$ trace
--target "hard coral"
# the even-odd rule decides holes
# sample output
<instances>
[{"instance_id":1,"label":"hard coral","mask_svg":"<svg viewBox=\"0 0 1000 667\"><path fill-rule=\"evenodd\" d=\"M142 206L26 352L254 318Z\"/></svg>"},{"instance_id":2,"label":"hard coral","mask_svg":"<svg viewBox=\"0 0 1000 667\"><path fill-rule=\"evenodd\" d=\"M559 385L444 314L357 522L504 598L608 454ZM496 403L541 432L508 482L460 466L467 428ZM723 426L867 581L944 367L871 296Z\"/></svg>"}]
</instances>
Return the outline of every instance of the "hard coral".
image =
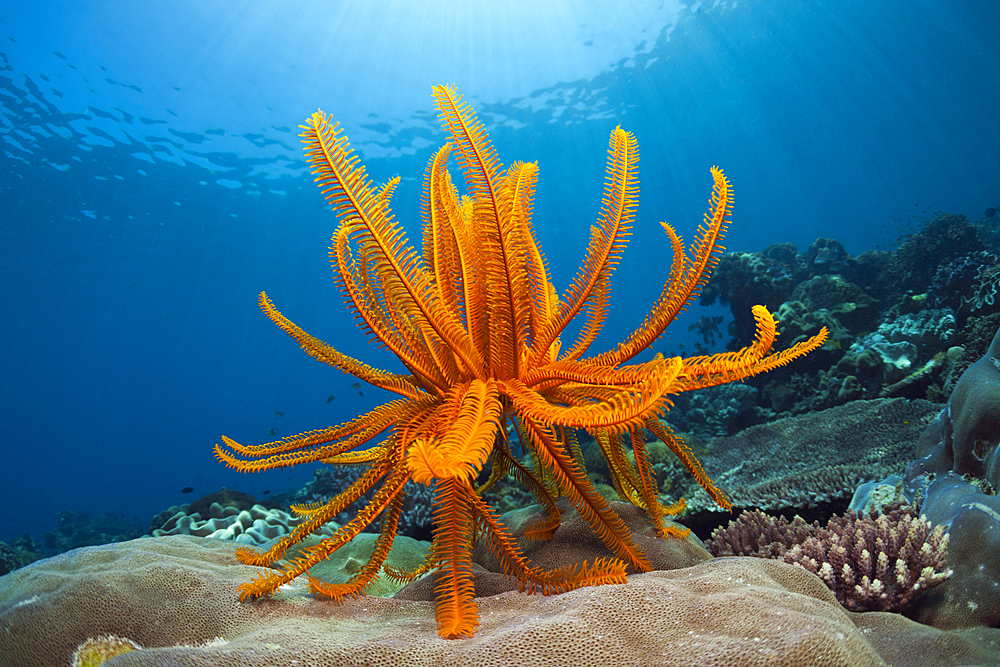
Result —
<instances>
[{"instance_id":1,"label":"hard coral","mask_svg":"<svg viewBox=\"0 0 1000 667\"><path fill-rule=\"evenodd\" d=\"M332 606L312 599L303 581L295 580L270 600L240 605L233 585L260 570L236 562L233 543L177 535L90 548L43 561L0 579L0 654L4 667L68 664L74 648L89 637L113 633L145 647L110 659L108 667L151 666L279 667L308 664L351 666L437 665L613 667L617 665L739 665L749 667L871 667L889 664L925 667L994 665L1000 629L944 633L893 614L847 612L815 576L798 567L771 560L743 558L714 559L689 568L631 576L626 584L583 589L547 598L512 592L477 600L484 620L476 639L453 643L439 638L427 611L431 603L367 597Z\"/></svg>"},{"instance_id":2,"label":"hard coral","mask_svg":"<svg viewBox=\"0 0 1000 667\"><path fill-rule=\"evenodd\" d=\"M917 595L945 581L953 574L945 565L948 537L941 526L933 528L929 522L912 511L861 517L850 511L843 517L833 517L824 529L815 536L792 548L784 557L785 562L795 563L820 576L846 608L853 611L898 611L910 604Z\"/></svg>"},{"instance_id":3,"label":"hard coral","mask_svg":"<svg viewBox=\"0 0 1000 667\"><path fill-rule=\"evenodd\" d=\"M784 517L774 518L757 511L745 512L725 529L716 529L707 546L714 555L745 555L778 559L798 565L819 576L846 608L852 611L898 611L906 606L920 593L941 583L952 574L944 565L948 538L942 527L932 528L928 521L918 516L913 507L897 507L881 515L859 515L853 511L831 518L824 529L816 522L809 524L797 516L790 522Z\"/></svg>"}]
</instances>

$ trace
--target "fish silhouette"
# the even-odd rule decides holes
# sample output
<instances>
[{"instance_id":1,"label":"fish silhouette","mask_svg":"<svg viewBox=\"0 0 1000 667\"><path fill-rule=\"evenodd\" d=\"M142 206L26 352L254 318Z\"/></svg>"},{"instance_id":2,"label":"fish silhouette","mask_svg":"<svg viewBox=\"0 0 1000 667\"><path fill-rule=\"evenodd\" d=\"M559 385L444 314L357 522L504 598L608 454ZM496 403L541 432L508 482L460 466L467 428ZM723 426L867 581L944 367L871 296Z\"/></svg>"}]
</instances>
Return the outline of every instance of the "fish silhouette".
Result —
<instances>
[{"instance_id":1,"label":"fish silhouette","mask_svg":"<svg viewBox=\"0 0 1000 667\"><path fill-rule=\"evenodd\" d=\"M994 217L997 213L1000 208L996 207L992 207L987 209L984 213L985 217L990 218Z\"/></svg>"}]
</instances>

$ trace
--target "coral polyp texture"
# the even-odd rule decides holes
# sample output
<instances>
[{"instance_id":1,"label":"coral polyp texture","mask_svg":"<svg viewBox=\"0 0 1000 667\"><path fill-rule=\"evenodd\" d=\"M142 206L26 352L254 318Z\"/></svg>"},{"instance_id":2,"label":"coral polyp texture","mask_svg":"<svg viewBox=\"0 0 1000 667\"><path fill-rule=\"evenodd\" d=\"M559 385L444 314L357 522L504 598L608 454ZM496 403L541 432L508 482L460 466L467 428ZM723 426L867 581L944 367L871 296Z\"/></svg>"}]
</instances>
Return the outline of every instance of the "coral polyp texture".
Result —
<instances>
[{"instance_id":1,"label":"coral polyp texture","mask_svg":"<svg viewBox=\"0 0 1000 667\"><path fill-rule=\"evenodd\" d=\"M261 310L312 357L400 397L344 424L249 447L226 437L215 453L226 465L248 473L319 461L336 466L366 466L359 479L327 503L292 507L305 521L263 553L244 548L237 555L247 565L272 565L290 548L373 488L376 493L353 520L297 558L239 587L243 599L267 595L301 575L380 518L380 539L366 565L350 581L336 585L310 579L315 594L339 601L361 595L381 570L397 530L409 480L435 488L432 545L425 563L414 571L393 573L403 581L428 571L437 572L435 615L441 637L471 637L479 623L471 557L472 544L481 539L523 590L551 594L591 585L624 583L627 569L646 573L652 566L629 529L594 487L583 466L577 430L586 430L600 445L619 496L644 509L660 536L684 537L687 531L663 520L684 508L683 500L663 506L644 444L647 431L667 445L717 504L729 506L691 451L660 421L675 394L741 380L783 365L823 345L826 329L781 352L769 354L777 333L774 319L764 306L751 307L757 335L745 349L711 356L661 358L632 364L699 293L715 264L732 203L732 188L720 169L711 167L714 184L710 209L689 248L670 225L662 224L674 256L660 297L639 327L614 349L586 356L608 316L611 278L632 233L638 198L638 151L635 137L619 127L611 132L603 200L581 267L562 296L557 295L532 227L538 164L517 162L504 169L480 121L452 87L432 89L449 140L431 159L424 178L422 249L414 250L389 207L398 178L375 188L340 128L320 111L311 116L301 134L309 163L339 222L330 253L336 282L363 329L399 358L405 373L376 370L306 333L279 312L267 294L260 294ZM528 530L533 539L550 539L562 519L554 499L565 496L608 548L609 555L548 570L531 565L482 493L508 475L527 488L547 513ZM467 194L461 197L446 167L453 155L464 175ZM508 426L517 433L521 451L517 453L506 436ZM568 330L578 332L568 346L561 339Z\"/></svg>"},{"instance_id":2,"label":"coral polyp texture","mask_svg":"<svg viewBox=\"0 0 1000 667\"><path fill-rule=\"evenodd\" d=\"M86 548L34 563L0 579L0 663L5 667L67 666L76 647L89 638L114 634L144 647L113 658L106 664L118 667L243 667L325 665L344 667L385 667L570 665L574 667L738 665L748 667L886 667L995 666L1000 630L988 628L948 632L918 624L898 614L847 612L817 577L799 567L760 558L720 558L684 568L631 576L626 585L581 589L546 599L513 591L478 600L483 619L476 638L458 643L437 637L429 613L433 603L371 597L348 599L338 606L314 599L301 579L277 591L273 600L251 605L239 602L235 585L262 570L236 561L234 543L187 536L170 536Z\"/></svg>"}]
</instances>

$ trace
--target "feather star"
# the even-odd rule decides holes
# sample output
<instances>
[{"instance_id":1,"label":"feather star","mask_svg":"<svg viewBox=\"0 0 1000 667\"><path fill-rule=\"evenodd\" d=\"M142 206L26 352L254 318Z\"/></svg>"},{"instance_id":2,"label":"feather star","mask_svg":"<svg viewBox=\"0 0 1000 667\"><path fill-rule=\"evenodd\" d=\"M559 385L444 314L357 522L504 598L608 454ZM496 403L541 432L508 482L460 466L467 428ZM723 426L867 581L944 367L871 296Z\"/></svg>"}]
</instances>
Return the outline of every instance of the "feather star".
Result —
<instances>
[{"instance_id":1,"label":"feather star","mask_svg":"<svg viewBox=\"0 0 1000 667\"><path fill-rule=\"evenodd\" d=\"M311 115L301 134L313 173L339 221L330 252L336 281L361 327L397 356L406 373L375 369L306 333L279 312L264 292L260 296L261 310L314 358L400 397L344 424L249 447L224 436L215 456L229 466L248 473L314 462L362 468L357 480L329 502L292 508L306 520L262 554L244 547L237 554L242 563L267 566L374 487L374 496L351 521L297 558L239 588L242 599L268 595L325 558L379 518L381 532L369 561L345 584L331 584L309 577L314 594L336 600L360 595L378 575L405 580L434 571L438 633L445 638L472 637L478 624L471 553L473 542L482 539L522 590L552 595L582 586L625 582L626 568L648 572L651 564L624 523L586 476L576 431L590 433L607 459L618 495L644 509L660 535L682 537L687 533L662 519L683 509L683 500L666 507L661 503L644 441L650 434L666 443L718 504L730 506L691 452L660 419L677 393L739 380L773 369L822 345L827 330L780 353L768 354L777 334L774 319L763 306L752 307L758 330L753 344L739 351L693 358L657 358L641 363L627 363L650 346L701 290L716 262L732 202L731 186L719 168L710 169L715 183L709 211L691 247L686 247L670 225L663 223L674 257L663 291L640 327L611 350L585 357L608 315L611 276L631 236L638 196L638 152L634 136L618 127L611 134L602 208L591 233L584 261L562 298L556 294L531 224L538 164L517 162L504 169L479 119L451 86L432 89L449 140L432 158L424 175L422 252L413 249L389 208L398 177L376 189L341 130L321 111ZM545 518L528 527L528 538L550 538L562 519L554 499L565 495L614 556L546 571L530 563L481 493L506 476L525 486L546 510ZM423 565L412 573L383 568L399 523L407 482L434 486L433 542ZM467 195L460 196L445 166L453 155L464 176ZM560 337L579 315L584 318L573 343L563 350ZM516 455L507 430L516 432L525 457Z\"/></svg>"}]
</instances>

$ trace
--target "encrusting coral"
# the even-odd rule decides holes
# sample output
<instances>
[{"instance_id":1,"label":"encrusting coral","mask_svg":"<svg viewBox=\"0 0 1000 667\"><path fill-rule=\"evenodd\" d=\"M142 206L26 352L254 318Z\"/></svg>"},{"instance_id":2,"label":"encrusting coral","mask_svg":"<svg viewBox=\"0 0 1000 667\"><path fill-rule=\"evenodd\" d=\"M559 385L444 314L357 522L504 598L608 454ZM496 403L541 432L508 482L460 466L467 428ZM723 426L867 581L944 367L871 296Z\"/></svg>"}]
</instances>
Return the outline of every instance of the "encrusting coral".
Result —
<instances>
[{"instance_id":1,"label":"encrusting coral","mask_svg":"<svg viewBox=\"0 0 1000 667\"><path fill-rule=\"evenodd\" d=\"M816 522L809 524L797 516L790 522L784 517L775 518L758 511L745 512L727 527L715 530L707 545L708 550L715 556L736 555L778 559L798 565L819 576L846 608L852 611L899 611L911 603L919 594L947 580L953 572L945 567L948 537L942 526L933 527L929 521L917 515L914 507L897 505L880 514L859 515L850 509L845 516L833 516L824 529Z\"/></svg>"},{"instance_id":2,"label":"encrusting coral","mask_svg":"<svg viewBox=\"0 0 1000 667\"><path fill-rule=\"evenodd\" d=\"M701 290L715 264L733 195L721 169L711 168L714 185L710 211L689 249L669 225L662 224L673 250L673 262L661 295L640 327L614 349L585 358L607 316L611 278L631 234L638 195L636 139L619 127L611 133L604 198L582 265L565 294L558 298L531 226L538 164L518 162L504 169L481 123L451 87L437 86L432 91L450 140L431 160L424 180L422 253L412 248L388 207L399 178L375 189L341 130L321 112L314 113L301 134L315 177L340 221L331 250L335 278L363 328L397 356L408 374L379 371L312 337L283 316L263 292L261 309L312 357L401 396L348 423L258 446L244 446L226 437L215 455L227 465L249 473L311 462L368 467L359 480L326 504L292 508L308 519L262 554L246 549L237 553L244 563L270 566L295 544L372 488L379 489L355 519L290 563L240 587L243 598L270 594L332 553L381 516L380 539L367 565L348 583L333 585L311 580L316 594L338 600L359 596L378 573L395 537L407 481L436 486L433 543L423 568L394 575L405 580L425 571L437 571L436 614L439 635L449 638L472 636L479 621L473 592L471 546L483 539L523 589L551 594L590 585L624 582L627 565L646 572L651 566L626 526L586 477L575 429L586 429L602 446L619 496L645 509L659 534L681 536L686 532L662 521L684 505L662 506L643 442L646 429L667 444L717 504L728 505L690 451L660 422L673 394L740 380L776 368L823 345L826 330L782 352L768 355L777 334L775 321L763 305L751 309L758 328L756 339L743 350L704 357L663 359L625 365L647 349ZM533 539L548 539L561 522L554 498L565 495L615 556L546 571L530 565L481 493L506 475L513 475L547 510L545 519L530 527ZM445 165L453 153L462 169L469 195L460 198ZM522 450L533 454L533 467L523 465L505 436L508 423L516 429ZM560 337L581 313L585 318L574 343L564 348ZM382 433L388 433L379 445L357 451ZM478 477L488 469L490 475L477 489Z\"/></svg>"}]
</instances>

